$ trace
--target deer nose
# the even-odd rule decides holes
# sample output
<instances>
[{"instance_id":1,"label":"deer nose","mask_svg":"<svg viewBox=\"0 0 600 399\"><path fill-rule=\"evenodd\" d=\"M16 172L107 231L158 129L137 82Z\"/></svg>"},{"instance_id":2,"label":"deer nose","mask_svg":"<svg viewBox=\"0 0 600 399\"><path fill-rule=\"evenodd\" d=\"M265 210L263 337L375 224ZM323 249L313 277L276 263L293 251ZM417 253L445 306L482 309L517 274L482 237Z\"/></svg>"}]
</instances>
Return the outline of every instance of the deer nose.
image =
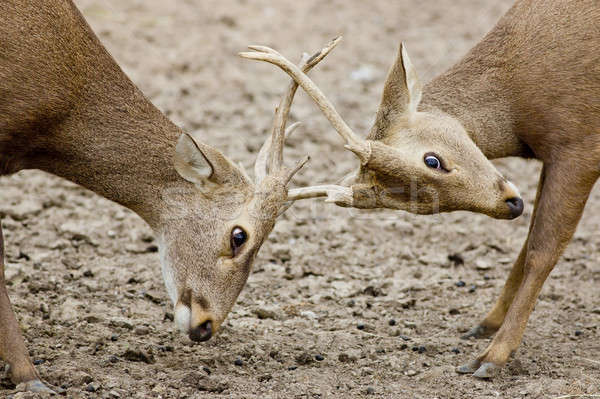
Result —
<instances>
[{"instance_id":1,"label":"deer nose","mask_svg":"<svg viewBox=\"0 0 600 399\"><path fill-rule=\"evenodd\" d=\"M192 341L199 342L203 342L209 340L212 336L213 331L212 320L207 320L202 323L191 329L189 333L189 337Z\"/></svg>"},{"instance_id":2,"label":"deer nose","mask_svg":"<svg viewBox=\"0 0 600 399\"><path fill-rule=\"evenodd\" d=\"M510 198L505 201L508 206L510 211L510 215L513 219L521 215L523 211L524 207L523 200L519 197L514 197Z\"/></svg>"}]
</instances>

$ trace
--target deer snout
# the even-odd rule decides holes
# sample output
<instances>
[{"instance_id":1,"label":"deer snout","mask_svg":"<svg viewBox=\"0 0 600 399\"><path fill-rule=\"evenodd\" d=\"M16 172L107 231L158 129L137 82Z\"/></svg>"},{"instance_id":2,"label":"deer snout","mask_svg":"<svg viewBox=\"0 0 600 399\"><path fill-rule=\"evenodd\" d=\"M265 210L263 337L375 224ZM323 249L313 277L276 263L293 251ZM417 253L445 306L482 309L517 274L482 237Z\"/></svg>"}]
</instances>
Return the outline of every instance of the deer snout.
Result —
<instances>
[{"instance_id":1,"label":"deer snout","mask_svg":"<svg viewBox=\"0 0 600 399\"><path fill-rule=\"evenodd\" d=\"M197 342L201 342L209 340L212 336L212 320L206 320L206 321L198 325L190 330L189 334L189 338L193 341Z\"/></svg>"},{"instance_id":2,"label":"deer snout","mask_svg":"<svg viewBox=\"0 0 600 399\"><path fill-rule=\"evenodd\" d=\"M516 186L509 181L503 180L499 184L503 192L503 196L505 204L508 208L509 218L513 219L519 216L523 213L524 205L523 201Z\"/></svg>"},{"instance_id":3,"label":"deer snout","mask_svg":"<svg viewBox=\"0 0 600 399\"><path fill-rule=\"evenodd\" d=\"M219 326L214 315L206 310L205 301L201 300L199 301L191 299L189 305L184 301L179 301L175 310L175 321L181 332L188 335L191 340L197 342L201 342L209 340L217 330Z\"/></svg>"}]
</instances>

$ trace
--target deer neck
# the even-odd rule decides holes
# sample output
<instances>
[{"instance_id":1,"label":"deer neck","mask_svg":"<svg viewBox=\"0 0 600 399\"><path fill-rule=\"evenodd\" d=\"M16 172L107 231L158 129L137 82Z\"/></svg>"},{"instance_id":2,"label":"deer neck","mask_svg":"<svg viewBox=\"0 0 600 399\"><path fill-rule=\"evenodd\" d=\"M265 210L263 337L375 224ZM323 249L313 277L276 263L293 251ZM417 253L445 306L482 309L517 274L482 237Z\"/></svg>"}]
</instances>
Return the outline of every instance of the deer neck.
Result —
<instances>
[{"instance_id":1,"label":"deer neck","mask_svg":"<svg viewBox=\"0 0 600 399\"><path fill-rule=\"evenodd\" d=\"M34 151L34 155L28 158L26 168L37 168L70 180L136 212L155 229L158 225L163 207L164 189L183 183L172 164L172 157L177 139L181 131L144 97L115 64L112 72L118 76L115 80L105 76L96 82L102 83L90 86L75 107L69 110L68 115L50 128L39 141L40 145Z\"/></svg>"},{"instance_id":2,"label":"deer neck","mask_svg":"<svg viewBox=\"0 0 600 399\"><path fill-rule=\"evenodd\" d=\"M529 152L527 147L517 136L514 131L514 118L512 114L511 96L510 91L506 85L507 77L505 72L506 67L501 55L495 55L489 58L489 52L478 50L478 47L486 47L484 43L478 46L459 63L443 74L434 79L424 88L421 106L423 110L432 109L439 110L459 120L466 130L468 135L489 159L511 156L526 156Z\"/></svg>"}]
</instances>

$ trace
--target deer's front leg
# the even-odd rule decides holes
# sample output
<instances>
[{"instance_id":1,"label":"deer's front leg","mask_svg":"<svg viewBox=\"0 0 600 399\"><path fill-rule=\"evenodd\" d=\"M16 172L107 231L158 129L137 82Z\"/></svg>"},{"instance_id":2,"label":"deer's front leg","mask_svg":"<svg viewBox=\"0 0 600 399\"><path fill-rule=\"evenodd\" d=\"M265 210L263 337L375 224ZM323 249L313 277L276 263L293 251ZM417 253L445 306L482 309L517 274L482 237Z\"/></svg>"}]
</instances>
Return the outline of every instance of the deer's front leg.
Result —
<instances>
[{"instance_id":1,"label":"deer's front leg","mask_svg":"<svg viewBox=\"0 0 600 399\"><path fill-rule=\"evenodd\" d=\"M522 280L500 328L489 346L473 361L456 369L462 373L474 372L474 376L481 378L491 378L507 362L509 357L519 346L528 320L544 282L572 237L583 210L590 191L597 178L597 174L577 172L572 165L564 164L556 164L546 167L546 178L541 188L535 219L532 223L524 260Z\"/></svg>"},{"instance_id":2,"label":"deer's front leg","mask_svg":"<svg viewBox=\"0 0 600 399\"><path fill-rule=\"evenodd\" d=\"M541 172L539 181L527 238L523 246L517 259L514 264L506 281L501 294L492 308L481 322L462 336L463 339L474 338L486 338L494 334L502 325L509 308L522 282L529 241L532 233L532 229L535 222L538 205L545 179L545 167Z\"/></svg>"},{"instance_id":3,"label":"deer's front leg","mask_svg":"<svg viewBox=\"0 0 600 399\"><path fill-rule=\"evenodd\" d=\"M5 284L4 269L4 246L1 225L0 226L0 358L7 362L9 366L12 381L17 384L19 390L25 390L35 392L53 392L42 383L30 359L14 313L12 309Z\"/></svg>"}]
</instances>

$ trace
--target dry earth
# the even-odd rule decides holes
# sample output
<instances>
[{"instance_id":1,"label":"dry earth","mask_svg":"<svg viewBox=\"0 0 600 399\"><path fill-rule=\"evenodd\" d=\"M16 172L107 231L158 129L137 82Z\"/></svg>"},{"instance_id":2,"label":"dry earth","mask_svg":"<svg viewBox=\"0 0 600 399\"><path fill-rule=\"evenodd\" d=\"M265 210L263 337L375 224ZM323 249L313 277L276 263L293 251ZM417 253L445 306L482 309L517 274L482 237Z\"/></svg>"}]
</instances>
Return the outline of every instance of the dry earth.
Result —
<instances>
[{"instance_id":1,"label":"dry earth","mask_svg":"<svg viewBox=\"0 0 600 399\"><path fill-rule=\"evenodd\" d=\"M260 252L253 272L222 332L207 344L192 344L174 330L171 307L164 290L151 230L134 214L68 182L33 170L0 179L0 212L6 235L9 289L32 356L41 374L50 384L64 388L69 398L176 398L217 397L248 398L339 398L354 397L413 398L550 398L600 395L600 229L600 193L595 189L574 241L545 285L522 344L509 366L492 382L455 374L454 367L474 357L489 341L462 341L458 336L482 317L497 295L525 237L539 170L537 162L514 159L498 161L499 168L520 187L528 203L524 216L514 221L499 221L465 212L423 218L400 212L364 212L328 207L316 201L297 204L282 218ZM511 3L507 0L372 1L314 0L292 1L78 0L77 4L116 60L157 106L188 131L200 131L207 142L251 167L287 78L273 67L240 59L234 55L249 43L268 44L293 57L315 50L336 34L344 34L344 41L312 75L353 127L365 133L374 116L385 74L402 39L424 80L428 80L460 58L495 22ZM313 162L295 181L296 186L333 180L354 168L355 161L305 94L300 93L291 117L306 124L292 139L286 154L288 160L310 153ZM14 387L6 377L0 378L0 397L12 396ZM32 394L16 393L13 398L37 397Z\"/></svg>"}]
</instances>

